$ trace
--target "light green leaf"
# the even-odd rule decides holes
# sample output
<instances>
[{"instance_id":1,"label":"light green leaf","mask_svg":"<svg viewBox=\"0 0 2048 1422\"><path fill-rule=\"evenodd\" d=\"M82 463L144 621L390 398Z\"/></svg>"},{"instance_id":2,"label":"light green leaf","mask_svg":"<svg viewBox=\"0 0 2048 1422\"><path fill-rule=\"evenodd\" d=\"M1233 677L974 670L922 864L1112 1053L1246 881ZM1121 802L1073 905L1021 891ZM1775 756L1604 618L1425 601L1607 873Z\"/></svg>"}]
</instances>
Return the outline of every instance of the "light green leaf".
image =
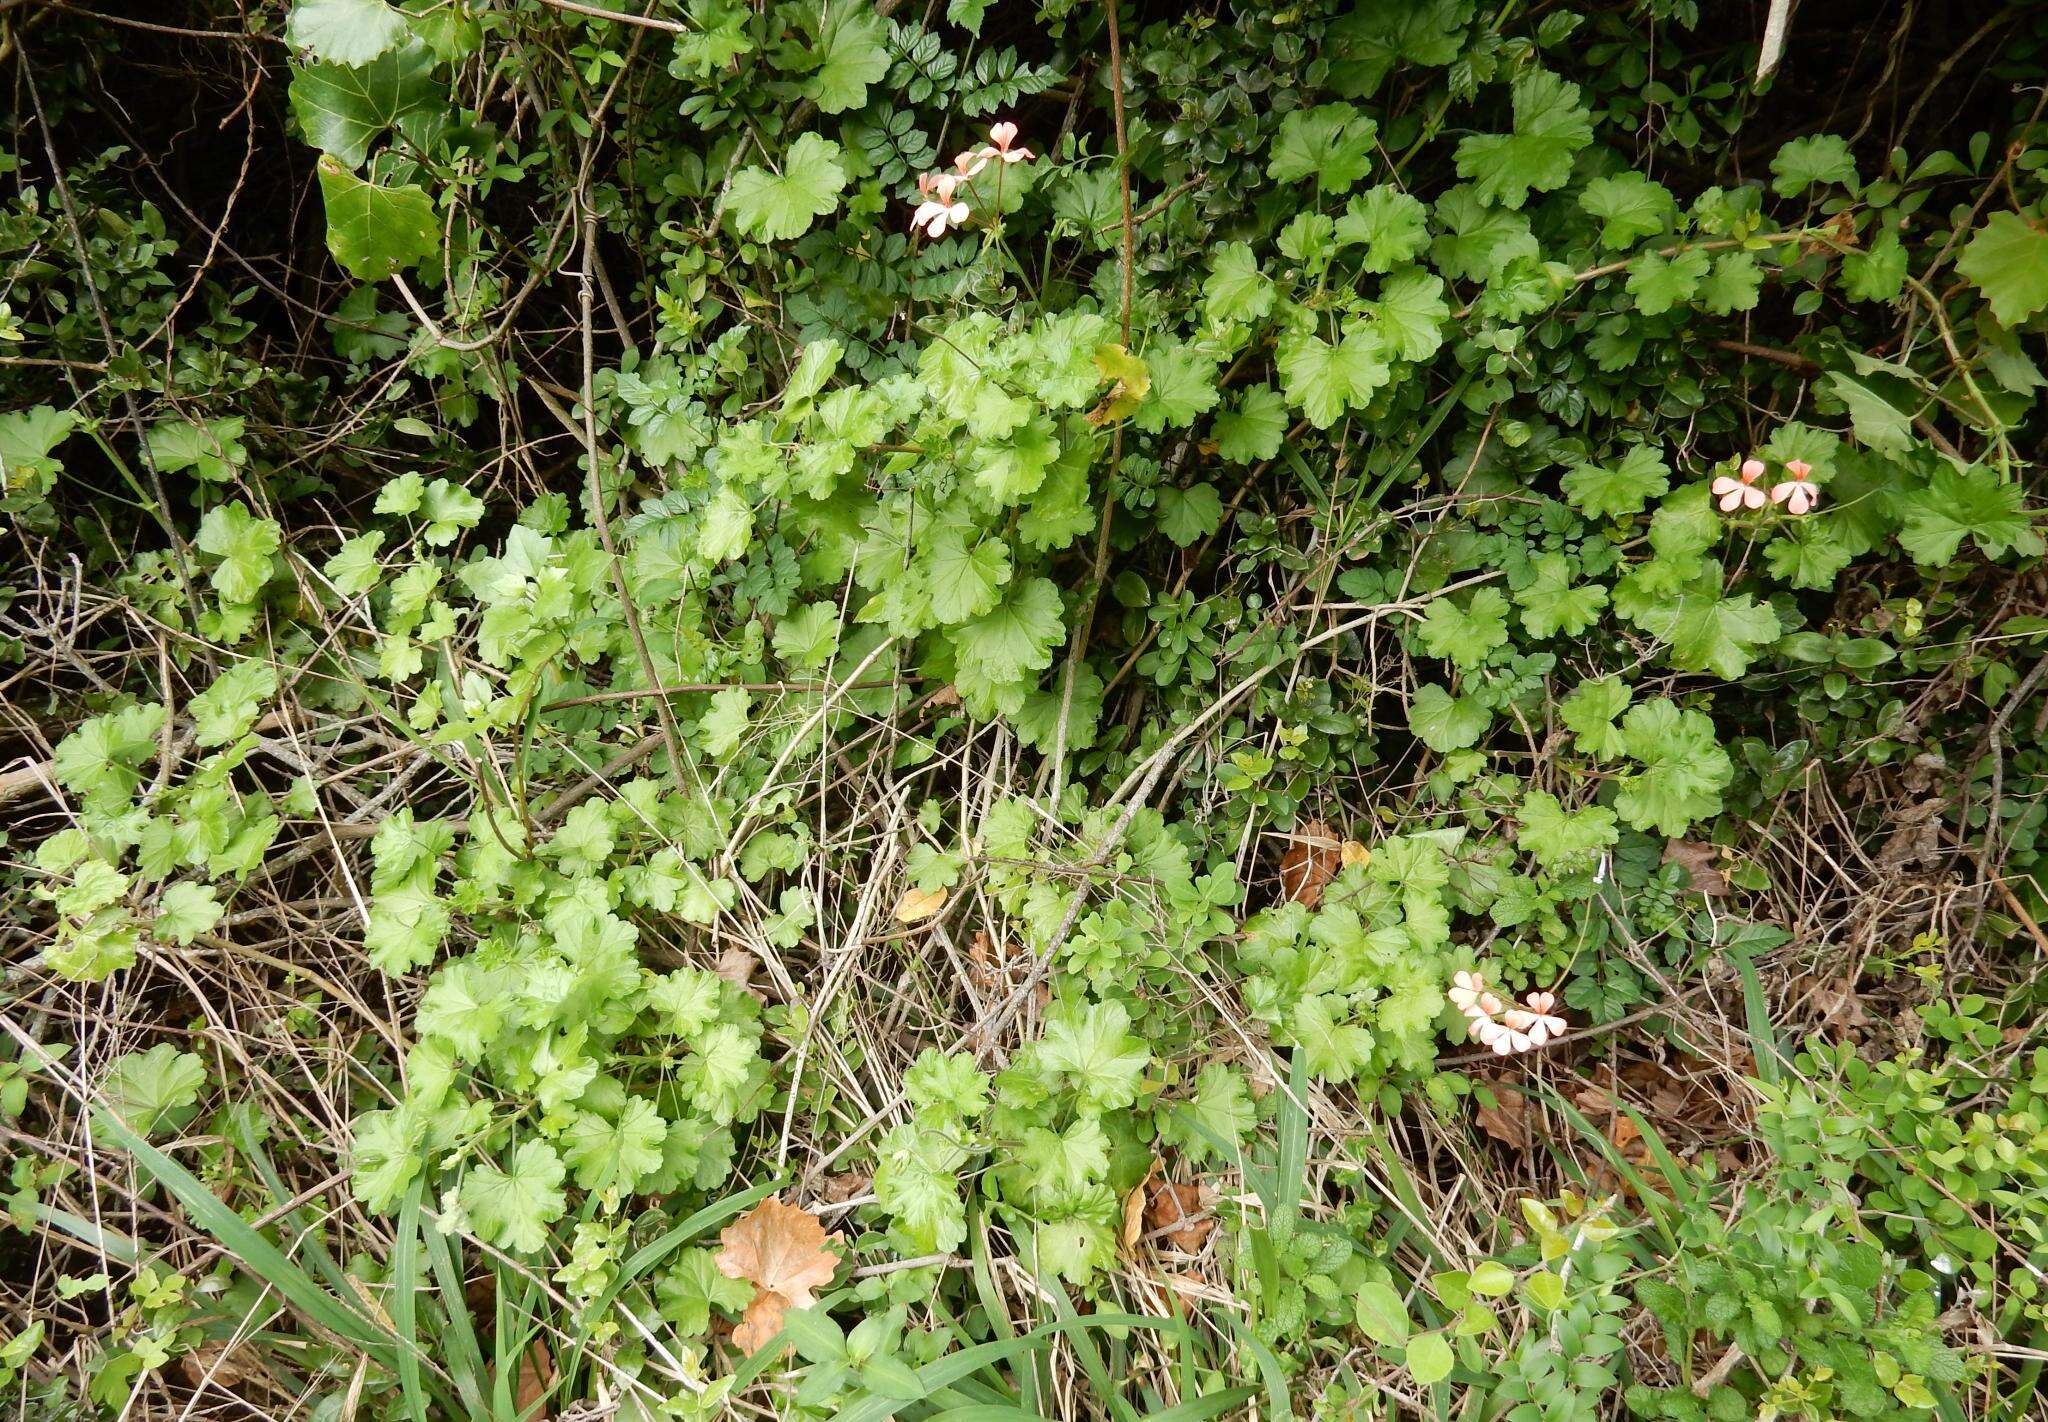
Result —
<instances>
[{"instance_id":1,"label":"light green leaf","mask_svg":"<svg viewBox=\"0 0 2048 1422\"><path fill-rule=\"evenodd\" d=\"M424 45L410 44L390 49L366 65L316 64L295 71L289 92L292 109L307 140L351 168L360 167L373 141L390 127L429 120L445 111L446 89L433 78L431 57Z\"/></svg>"},{"instance_id":2,"label":"light green leaf","mask_svg":"<svg viewBox=\"0 0 2048 1422\"><path fill-rule=\"evenodd\" d=\"M745 168L733 177L728 203L736 230L742 235L764 241L795 239L810 229L816 219L835 210L846 181L839 144L812 133L802 134L786 153L780 174L759 166Z\"/></svg>"},{"instance_id":3,"label":"light green leaf","mask_svg":"<svg viewBox=\"0 0 2048 1422\"><path fill-rule=\"evenodd\" d=\"M1513 134L1474 134L1462 139L1454 156L1459 177L1469 180L1480 200L1514 209L1522 207L1531 191L1547 191L1563 186L1570 178L1574 155L1592 143L1591 113L1581 105L1579 86L1543 69L1528 72L1513 83Z\"/></svg>"},{"instance_id":4,"label":"light green leaf","mask_svg":"<svg viewBox=\"0 0 2048 1422\"><path fill-rule=\"evenodd\" d=\"M1983 293L1999 323L2011 327L2048 306L2048 231L2016 212L1995 212L1973 236L1958 260L1957 269Z\"/></svg>"},{"instance_id":5,"label":"light green leaf","mask_svg":"<svg viewBox=\"0 0 2048 1422\"><path fill-rule=\"evenodd\" d=\"M340 266L351 275L363 281L377 281L439 254L440 232L433 203L420 188L409 185L385 187L354 177L330 154L319 159L318 170L326 212L328 248Z\"/></svg>"},{"instance_id":6,"label":"light green leaf","mask_svg":"<svg viewBox=\"0 0 2048 1422\"><path fill-rule=\"evenodd\" d=\"M400 45L408 33L405 16L380 0L295 0L286 22L286 38L292 45L308 49L321 59L344 65L364 65Z\"/></svg>"}]
</instances>

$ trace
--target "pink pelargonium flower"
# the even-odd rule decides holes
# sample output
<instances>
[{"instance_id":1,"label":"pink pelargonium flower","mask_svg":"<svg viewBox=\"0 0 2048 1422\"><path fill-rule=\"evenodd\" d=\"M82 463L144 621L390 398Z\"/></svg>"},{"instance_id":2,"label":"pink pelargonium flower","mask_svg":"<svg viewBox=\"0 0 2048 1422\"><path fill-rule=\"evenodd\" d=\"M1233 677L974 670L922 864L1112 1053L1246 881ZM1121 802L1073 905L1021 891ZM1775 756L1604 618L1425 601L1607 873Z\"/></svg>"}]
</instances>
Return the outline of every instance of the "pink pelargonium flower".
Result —
<instances>
[{"instance_id":1,"label":"pink pelargonium flower","mask_svg":"<svg viewBox=\"0 0 2048 1422\"><path fill-rule=\"evenodd\" d=\"M1789 513L1796 516L1804 515L1818 502L1819 488L1810 478L1811 468L1805 461L1793 460L1786 463L1785 471L1792 478L1774 485L1770 492L1771 502L1784 506Z\"/></svg>"},{"instance_id":2,"label":"pink pelargonium flower","mask_svg":"<svg viewBox=\"0 0 2048 1422\"><path fill-rule=\"evenodd\" d=\"M1761 509L1766 503L1765 490L1756 486L1756 481L1767 471L1763 461L1751 457L1741 465L1739 478L1723 475L1713 481L1710 491L1722 512L1731 513L1740 508Z\"/></svg>"},{"instance_id":3,"label":"pink pelargonium flower","mask_svg":"<svg viewBox=\"0 0 2048 1422\"><path fill-rule=\"evenodd\" d=\"M1455 975L1447 996L1468 1020L1470 1037L1503 1057L1539 1048L1563 1035L1568 1027L1563 1017L1555 1013L1556 1000L1553 993L1531 993L1521 1005L1510 1006L1488 988L1482 974L1463 970Z\"/></svg>"},{"instance_id":4,"label":"pink pelargonium flower","mask_svg":"<svg viewBox=\"0 0 2048 1422\"><path fill-rule=\"evenodd\" d=\"M952 173L925 173L918 178L919 192L924 198L913 215L911 225L913 230L921 230L934 239L943 236L947 229L964 224L971 214L967 203L955 199L955 191L961 179Z\"/></svg>"},{"instance_id":5,"label":"pink pelargonium flower","mask_svg":"<svg viewBox=\"0 0 2048 1422\"><path fill-rule=\"evenodd\" d=\"M1013 146L1019 130L1015 123L1006 121L993 125L989 134L990 144L960 153L956 158L956 168L963 177L971 178L979 174L990 162L999 160L1005 165L1032 160L1035 156L1030 149Z\"/></svg>"}]
</instances>

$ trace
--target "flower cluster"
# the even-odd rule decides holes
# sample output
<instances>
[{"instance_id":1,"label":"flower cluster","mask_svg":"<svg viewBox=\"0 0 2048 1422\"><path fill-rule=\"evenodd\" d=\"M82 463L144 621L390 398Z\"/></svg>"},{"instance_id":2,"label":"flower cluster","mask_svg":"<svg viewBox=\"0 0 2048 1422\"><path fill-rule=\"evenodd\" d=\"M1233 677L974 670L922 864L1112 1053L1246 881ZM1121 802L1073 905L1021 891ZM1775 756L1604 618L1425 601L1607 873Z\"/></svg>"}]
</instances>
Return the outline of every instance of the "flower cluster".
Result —
<instances>
[{"instance_id":1,"label":"flower cluster","mask_svg":"<svg viewBox=\"0 0 2048 1422\"><path fill-rule=\"evenodd\" d=\"M1740 465L1739 477L1724 475L1713 480L1710 491L1724 513L1762 509L1767 501L1765 489L1756 483L1766 472L1767 466L1761 459L1750 457ZM1768 503L1782 505L1792 516L1804 515L1814 507L1819 497L1818 487L1811 479L1811 466L1797 459L1785 462L1785 472L1788 478L1771 486L1768 492Z\"/></svg>"},{"instance_id":2,"label":"flower cluster","mask_svg":"<svg viewBox=\"0 0 2048 1422\"><path fill-rule=\"evenodd\" d=\"M1034 159L1030 149L1014 146L1019 131L1015 122L1000 122L991 127L988 144L957 154L953 172L940 171L921 174L917 181L921 200L911 220L911 228L937 239L950 228L959 228L972 215L969 205L956 194L961 185L970 182L993 162L1005 166Z\"/></svg>"},{"instance_id":3,"label":"flower cluster","mask_svg":"<svg viewBox=\"0 0 2048 1422\"><path fill-rule=\"evenodd\" d=\"M1529 1051L1562 1036L1568 1027L1563 1017L1555 1013L1556 997L1548 992L1526 994L1521 1005L1512 1005L1488 988L1482 974L1463 970L1455 974L1448 998L1467 1017L1472 1038L1503 1057Z\"/></svg>"}]
</instances>

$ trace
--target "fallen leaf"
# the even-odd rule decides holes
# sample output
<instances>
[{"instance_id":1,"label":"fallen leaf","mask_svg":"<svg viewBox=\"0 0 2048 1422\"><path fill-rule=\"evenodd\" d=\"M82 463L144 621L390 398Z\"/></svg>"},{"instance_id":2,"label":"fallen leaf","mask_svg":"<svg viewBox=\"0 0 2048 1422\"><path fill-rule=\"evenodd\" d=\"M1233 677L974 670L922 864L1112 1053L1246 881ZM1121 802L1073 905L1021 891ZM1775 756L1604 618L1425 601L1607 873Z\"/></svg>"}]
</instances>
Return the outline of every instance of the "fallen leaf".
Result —
<instances>
[{"instance_id":1,"label":"fallen leaf","mask_svg":"<svg viewBox=\"0 0 2048 1422\"><path fill-rule=\"evenodd\" d=\"M1342 868L1348 868L1369 865L1372 857L1370 849L1360 842L1353 840L1344 840L1340 847L1340 863Z\"/></svg>"},{"instance_id":2,"label":"fallen leaf","mask_svg":"<svg viewBox=\"0 0 2048 1422\"><path fill-rule=\"evenodd\" d=\"M1667 839L1662 862L1679 864L1687 871L1692 890L1707 896L1724 896L1728 892L1726 878L1718 866L1718 851L1713 845L1678 839Z\"/></svg>"},{"instance_id":3,"label":"fallen leaf","mask_svg":"<svg viewBox=\"0 0 2048 1422\"><path fill-rule=\"evenodd\" d=\"M1281 895L1284 900L1299 903L1312 908L1319 904L1326 886L1342 868L1342 849L1329 827L1321 821L1309 821L1297 831L1279 866Z\"/></svg>"},{"instance_id":4,"label":"fallen leaf","mask_svg":"<svg viewBox=\"0 0 2048 1422\"><path fill-rule=\"evenodd\" d=\"M924 891L913 888L905 891L894 908L893 915L897 922L907 925L917 923L938 913L947 903L949 896L945 890Z\"/></svg>"},{"instance_id":5,"label":"fallen leaf","mask_svg":"<svg viewBox=\"0 0 2048 1422\"><path fill-rule=\"evenodd\" d=\"M739 988L747 989L760 961L745 949L734 947L723 951L713 966L714 974Z\"/></svg>"},{"instance_id":6,"label":"fallen leaf","mask_svg":"<svg viewBox=\"0 0 2048 1422\"><path fill-rule=\"evenodd\" d=\"M1146 1215L1147 1226L1154 1231L1167 1231L1166 1238L1176 1249L1189 1254L1198 1253L1216 1224L1208 1209L1214 1203L1198 1185L1156 1180L1150 1187Z\"/></svg>"},{"instance_id":7,"label":"fallen leaf","mask_svg":"<svg viewBox=\"0 0 2048 1422\"><path fill-rule=\"evenodd\" d=\"M1496 1079L1482 1079L1495 1099L1495 1105L1475 1104L1474 1122L1492 1139L1516 1151L1526 1151L1529 1144L1529 1126L1527 1118L1527 1100L1521 1092Z\"/></svg>"},{"instance_id":8,"label":"fallen leaf","mask_svg":"<svg viewBox=\"0 0 2048 1422\"><path fill-rule=\"evenodd\" d=\"M189 1383L196 1388L207 1381L224 1390L234 1390L248 1383L258 1383L261 1391L270 1392L276 1385L254 1349L240 1346L231 1348L227 1340L204 1340L178 1360Z\"/></svg>"},{"instance_id":9,"label":"fallen leaf","mask_svg":"<svg viewBox=\"0 0 2048 1422\"><path fill-rule=\"evenodd\" d=\"M748 1354L758 1350L779 1331L787 1307L807 1308L816 1301L816 1290L830 1284L840 1260L828 1247L828 1235L816 1217L771 1195L720 1232L721 1249L714 1262L725 1277L750 1281L757 1290L733 1336L735 1344Z\"/></svg>"}]
</instances>

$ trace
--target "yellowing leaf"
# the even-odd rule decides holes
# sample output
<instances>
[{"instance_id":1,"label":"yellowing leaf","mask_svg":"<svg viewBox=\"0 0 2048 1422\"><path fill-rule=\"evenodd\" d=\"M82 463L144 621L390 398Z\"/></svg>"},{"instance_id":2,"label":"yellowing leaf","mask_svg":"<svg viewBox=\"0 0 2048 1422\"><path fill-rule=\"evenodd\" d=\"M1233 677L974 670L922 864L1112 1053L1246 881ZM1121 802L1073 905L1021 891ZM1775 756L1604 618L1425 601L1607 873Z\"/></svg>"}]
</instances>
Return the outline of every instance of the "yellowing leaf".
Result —
<instances>
[{"instance_id":1,"label":"yellowing leaf","mask_svg":"<svg viewBox=\"0 0 2048 1422\"><path fill-rule=\"evenodd\" d=\"M923 891L914 888L906 891L896 904L893 915L898 923L913 924L933 916L945 906L949 896L945 890Z\"/></svg>"},{"instance_id":2,"label":"yellowing leaf","mask_svg":"<svg viewBox=\"0 0 2048 1422\"><path fill-rule=\"evenodd\" d=\"M1104 343L1095 349L1095 364L1102 378L1113 383L1109 395L1086 416L1089 423L1098 427L1127 418L1143 403L1151 388L1151 376L1147 364L1118 343Z\"/></svg>"}]
</instances>

